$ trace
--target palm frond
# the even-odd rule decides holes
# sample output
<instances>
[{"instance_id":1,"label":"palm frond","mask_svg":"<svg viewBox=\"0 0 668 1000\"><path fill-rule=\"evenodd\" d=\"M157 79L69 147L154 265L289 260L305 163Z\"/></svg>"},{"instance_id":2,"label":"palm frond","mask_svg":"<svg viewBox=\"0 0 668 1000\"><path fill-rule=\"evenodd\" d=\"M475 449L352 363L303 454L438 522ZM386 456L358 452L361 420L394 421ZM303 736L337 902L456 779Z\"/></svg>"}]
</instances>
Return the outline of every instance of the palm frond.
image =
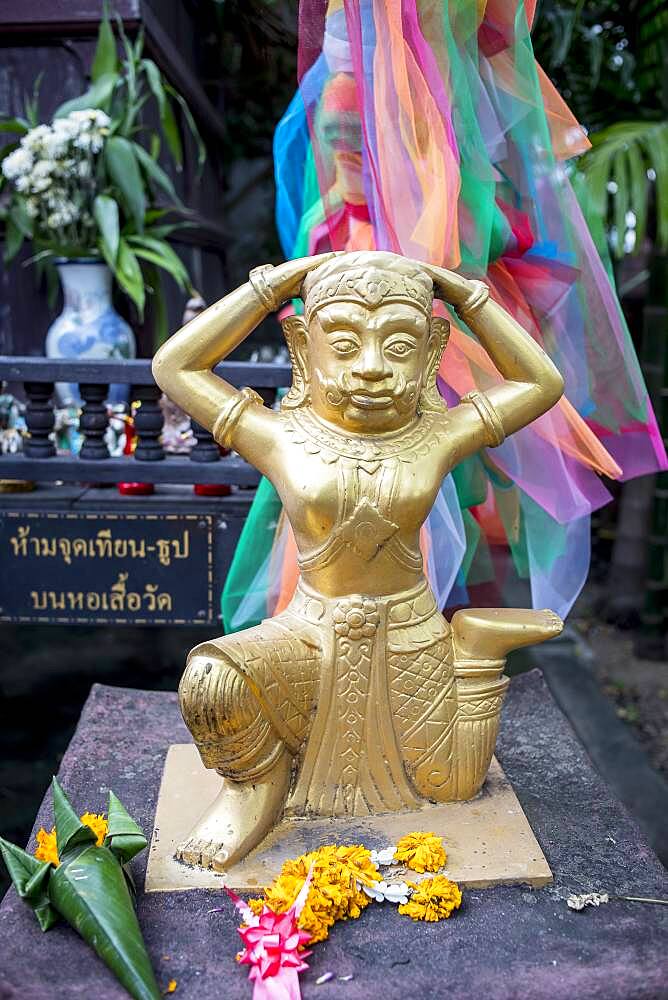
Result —
<instances>
[{"instance_id":1,"label":"palm frond","mask_svg":"<svg viewBox=\"0 0 668 1000\"><path fill-rule=\"evenodd\" d=\"M623 121L589 135L593 147L578 161L577 169L582 174L588 190L590 210L597 218L606 220L614 229L613 251L618 258L624 256L628 213L634 213L635 251L641 247L646 233L650 204L653 200L653 214L656 225L656 245L661 252L668 250L668 120L658 121Z\"/></svg>"}]
</instances>

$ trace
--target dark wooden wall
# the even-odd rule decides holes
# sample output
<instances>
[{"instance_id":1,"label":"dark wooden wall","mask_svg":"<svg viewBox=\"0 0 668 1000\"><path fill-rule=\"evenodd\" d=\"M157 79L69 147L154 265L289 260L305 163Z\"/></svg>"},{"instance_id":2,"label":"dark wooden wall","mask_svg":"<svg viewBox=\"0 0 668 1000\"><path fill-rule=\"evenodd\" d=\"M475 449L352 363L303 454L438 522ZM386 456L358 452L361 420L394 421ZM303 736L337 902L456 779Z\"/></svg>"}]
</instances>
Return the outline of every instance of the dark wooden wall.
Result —
<instances>
[{"instance_id":1,"label":"dark wooden wall","mask_svg":"<svg viewBox=\"0 0 668 1000\"><path fill-rule=\"evenodd\" d=\"M143 23L148 53L188 101L207 147L207 164L198 176L193 142L185 135L184 170L178 174L168 160L163 161L185 203L197 213L197 225L175 239L174 246L190 270L193 281L208 302L216 300L227 290L223 204L223 173L221 152L225 137L221 90L207 66L207 91L200 82L202 24L198 22L198 7L178 0L115 0L112 7L123 19L126 30L133 36ZM21 115L26 94L30 94L41 73L40 117L47 122L61 101L79 95L87 86L86 72L90 63L103 0L4 0L0 7L0 116ZM49 306L45 287L39 285L34 268L21 266L31 253L27 247L8 269L0 261L0 354L42 354L46 329L60 306ZM150 356L153 348L153 327L150 309L142 326L121 297L117 306L130 320L138 338L138 356ZM167 275L164 280L171 330L179 325L185 299Z\"/></svg>"}]
</instances>

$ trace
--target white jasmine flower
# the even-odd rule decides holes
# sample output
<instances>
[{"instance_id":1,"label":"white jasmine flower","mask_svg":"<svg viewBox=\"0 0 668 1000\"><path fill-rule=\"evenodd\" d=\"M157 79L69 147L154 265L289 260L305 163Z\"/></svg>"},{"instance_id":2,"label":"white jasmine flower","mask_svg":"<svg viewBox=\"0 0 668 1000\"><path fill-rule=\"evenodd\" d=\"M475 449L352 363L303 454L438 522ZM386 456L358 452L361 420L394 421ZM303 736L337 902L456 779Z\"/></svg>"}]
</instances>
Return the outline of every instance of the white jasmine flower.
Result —
<instances>
[{"instance_id":1,"label":"white jasmine flower","mask_svg":"<svg viewBox=\"0 0 668 1000\"><path fill-rule=\"evenodd\" d=\"M82 131L74 138L73 143L74 147L85 151L91 148L93 138L92 133L86 131Z\"/></svg>"},{"instance_id":2,"label":"white jasmine flower","mask_svg":"<svg viewBox=\"0 0 668 1000\"><path fill-rule=\"evenodd\" d=\"M77 175L81 178L86 178L90 176L91 172L91 163L87 160L81 160L77 166Z\"/></svg>"},{"instance_id":3,"label":"white jasmine flower","mask_svg":"<svg viewBox=\"0 0 668 1000\"><path fill-rule=\"evenodd\" d=\"M2 171L4 175L8 180L12 180L31 171L33 164L33 157L30 151L24 147L20 146L2 161Z\"/></svg>"},{"instance_id":4,"label":"white jasmine flower","mask_svg":"<svg viewBox=\"0 0 668 1000\"><path fill-rule=\"evenodd\" d=\"M79 125L69 117L65 118L57 119L53 122L52 129L53 134L57 136L59 141L66 143L79 133Z\"/></svg>"},{"instance_id":5,"label":"white jasmine flower","mask_svg":"<svg viewBox=\"0 0 668 1000\"><path fill-rule=\"evenodd\" d=\"M45 139L51 132L49 125L40 125L28 132L21 140L21 146L31 151L37 151Z\"/></svg>"},{"instance_id":6,"label":"white jasmine flower","mask_svg":"<svg viewBox=\"0 0 668 1000\"><path fill-rule=\"evenodd\" d=\"M79 126L86 128L96 127L101 128L109 126L111 122L110 118L106 113L99 109L90 108L77 111L71 112L68 118Z\"/></svg>"},{"instance_id":7,"label":"white jasmine flower","mask_svg":"<svg viewBox=\"0 0 668 1000\"><path fill-rule=\"evenodd\" d=\"M37 160L34 165L30 176L34 179L42 178L51 175L55 167L55 161L45 158Z\"/></svg>"},{"instance_id":8,"label":"white jasmine flower","mask_svg":"<svg viewBox=\"0 0 668 1000\"><path fill-rule=\"evenodd\" d=\"M389 846L377 851L371 849L370 856L371 862L379 866L385 866L395 864L394 860L395 846Z\"/></svg>"},{"instance_id":9,"label":"white jasmine flower","mask_svg":"<svg viewBox=\"0 0 668 1000\"><path fill-rule=\"evenodd\" d=\"M30 182L29 189L36 194L46 191L50 186L52 182L50 176L46 175L33 176L31 173L30 178Z\"/></svg>"},{"instance_id":10,"label":"white jasmine flower","mask_svg":"<svg viewBox=\"0 0 668 1000\"><path fill-rule=\"evenodd\" d=\"M36 218L39 213L39 202L37 198L33 197L28 197L30 198L26 199L25 206L27 215L31 218Z\"/></svg>"},{"instance_id":11,"label":"white jasmine flower","mask_svg":"<svg viewBox=\"0 0 668 1000\"><path fill-rule=\"evenodd\" d=\"M66 150L69 140L69 135L59 130L53 130L44 137L43 146L44 154L48 157L54 160L62 156Z\"/></svg>"},{"instance_id":12,"label":"white jasmine flower","mask_svg":"<svg viewBox=\"0 0 668 1000\"><path fill-rule=\"evenodd\" d=\"M609 893L605 893L591 892L593 893L575 894L571 894L567 899L567 904L569 908L579 911L583 910L587 906L599 906L603 903L609 903Z\"/></svg>"},{"instance_id":13,"label":"white jasmine flower","mask_svg":"<svg viewBox=\"0 0 668 1000\"><path fill-rule=\"evenodd\" d=\"M79 215L79 211L76 205L72 201L62 200L54 210L47 218L47 225L53 228L57 228L68 225L78 220Z\"/></svg>"},{"instance_id":14,"label":"white jasmine flower","mask_svg":"<svg viewBox=\"0 0 668 1000\"><path fill-rule=\"evenodd\" d=\"M91 141L90 146L92 153L98 153L102 149L104 142L103 134L100 132L94 132L91 136Z\"/></svg>"},{"instance_id":15,"label":"white jasmine flower","mask_svg":"<svg viewBox=\"0 0 668 1000\"><path fill-rule=\"evenodd\" d=\"M52 160L40 159L34 165L29 179L32 192L37 193L44 191L51 185L52 181L51 175L55 166Z\"/></svg>"},{"instance_id":16,"label":"white jasmine flower","mask_svg":"<svg viewBox=\"0 0 668 1000\"><path fill-rule=\"evenodd\" d=\"M389 883L385 881L381 881L369 886L365 885L361 887L365 894L377 902L387 901L396 904L407 904L411 891L410 887L404 882Z\"/></svg>"},{"instance_id":17,"label":"white jasmine flower","mask_svg":"<svg viewBox=\"0 0 668 1000\"><path fill-rule=\"evenodd\" d=\"M70 112L69 119L78 123L87 123L95 120L97 109L87 108L89 109L83 109Z\"/></svg>"}]
</instances>

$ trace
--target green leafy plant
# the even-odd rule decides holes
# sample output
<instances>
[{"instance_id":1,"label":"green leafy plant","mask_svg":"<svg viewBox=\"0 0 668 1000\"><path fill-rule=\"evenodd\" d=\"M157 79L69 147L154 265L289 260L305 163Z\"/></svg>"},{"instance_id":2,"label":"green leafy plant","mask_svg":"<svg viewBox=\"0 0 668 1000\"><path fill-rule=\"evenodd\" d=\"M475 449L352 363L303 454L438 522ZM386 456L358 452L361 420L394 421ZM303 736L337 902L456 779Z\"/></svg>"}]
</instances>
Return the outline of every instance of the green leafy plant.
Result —
<instances>
[{"instance_id":1,"label":"green leafy plant","mask_svg":"<svg viewBox=\"0 0 668 1000\"><path fill-rule=\"evenodd\" d=\"M5 261L13 260L25 240L32 240L36 252L33 261L45 262L57 257L99 257L105 260L118 283L143 316L146 288L160 293L160 271L169 273L183 291L192 289L187 271L166 238L185 221L166 221L167 211L188 215L169 177L158 161L163 142L178 170L182 169L183 145L175 111L179 108L196 145L199 167L204 163L205 150L186 101L161 75L157 65L144 55L144 38L141 30L133 43L127 36L119 17L116 27L117 39L106 8L99 29L91 71L91 85L84 94L59 106L51 124L38 124L37 93L26 103L25 116L1 122L0 131L21 136L0 150L2 177L10 192L5 210ZM151 103L158 109L160 130L150 129L142 119L142 111ZM124 53L119 61L118 42Z\"/></svg>"},{"instance_id":2,"label":"green leafy plant","mask_svg":"<svg viewBox=\"0 0 668 1000\"><path fill-rule=\"evenodd\" d=\"M640 251L648 233L658 253L668 252L668 10L655 0L631 0L623 5L614 0L542 0L532 36L539 60L543 61L559 90L587 130L593 147L574 164L573 179L585 216L601 250L607 242L616 258Z\"/></svg>"},{"instance_id":3,"label":"green leafy plant","mask_svg":"<svg viewBox=\"0 0 668 1000\"><path fill-rule=\"evenodd\" d=\"M609 219L612 227L611 249L619 259L627 252L641 248L646 235L652 184L654 188L655 243L658 250L665 253L668 249L668 121L649 121L637 120L620 122L590 134L592 147L578 164L578 170L582 173L587 191L587 215L597 219ZM625 234L629 232L628 213L632 216L633 241L624 241Z\"/></svg>"}]
</instances>

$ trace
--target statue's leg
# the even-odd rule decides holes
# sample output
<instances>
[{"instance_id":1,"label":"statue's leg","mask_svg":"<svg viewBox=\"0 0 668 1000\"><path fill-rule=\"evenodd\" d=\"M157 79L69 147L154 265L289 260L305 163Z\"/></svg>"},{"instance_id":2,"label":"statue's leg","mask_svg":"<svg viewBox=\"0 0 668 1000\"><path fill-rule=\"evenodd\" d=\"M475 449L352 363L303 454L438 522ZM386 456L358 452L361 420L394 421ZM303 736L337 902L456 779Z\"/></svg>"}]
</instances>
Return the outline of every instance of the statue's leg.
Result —
<instances>
[{"instance_id":1,"label":"statue's leg","mask_svg":"<svg viewBox=\"0 0 668 1000\"><path fill-rule=\"evenodd\" d=\"M280 816L289 787L294 756L299 753L306 733L317 682L319 648L312 636L304 635L299 622L274 619L247 631L202 644L192 651L179 689L182 714L192 734L205 766L218 771L222 778L220 795L201 817L177 852L177 857L186 862L223 871L243 857L259 843Z\"/></svg>"},{"instance_id":2,"label":"statue's leg","mask_svg":"<svg viewBox=\"0 0 668 1000\"><path fill-rule=\"evenodd\" d=\"M449 793L452 783L454 729L456 720L457 701L450 630L448 624L434 606L433 614L416 625L411 624L391 631L388 653L389 681L393 720L406 772L418 794L428 800L445 801L452 797Z\"/></svg>"},{"instance_id":3,"label":"statue's leg","mask_svg":"<svg viewBox=\"0 0 668 1000\"><path fill-rule=\"evenodd\" d=\"M458 706L454 735L452 780L448 792L448 799L469 799L478 792L486 776L496 743L502 704L508 682L502 675L507 654L514 649L544 641L559 634L563 627L562 621L553 612L518 609L470 609L456 612L451 621Z\"/></svg>"}]
</instances>

